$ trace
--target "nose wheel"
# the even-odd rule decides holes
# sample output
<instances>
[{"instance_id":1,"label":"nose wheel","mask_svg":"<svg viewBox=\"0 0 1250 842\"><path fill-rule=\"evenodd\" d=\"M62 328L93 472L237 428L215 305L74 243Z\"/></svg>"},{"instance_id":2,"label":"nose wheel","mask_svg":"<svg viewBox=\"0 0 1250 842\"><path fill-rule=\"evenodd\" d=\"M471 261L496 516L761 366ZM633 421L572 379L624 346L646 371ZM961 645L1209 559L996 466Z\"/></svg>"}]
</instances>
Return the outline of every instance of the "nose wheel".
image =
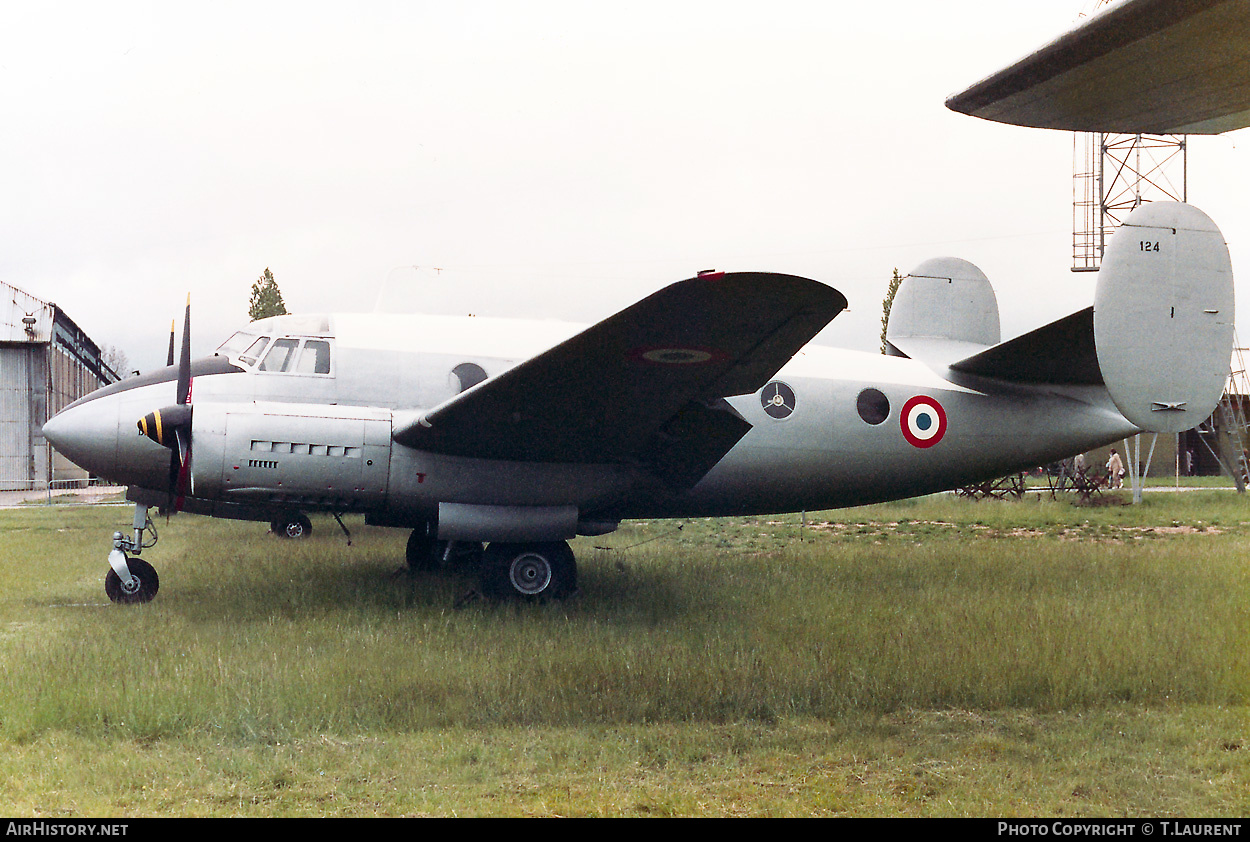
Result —
<instances>
[{"instance_id":1,"label":"nose wheel","mask_svg":"<svg viewBox=\"0 0 1250 842\"><path fill-rule=\"evenodd\" d=\"M125 560L129 575L128 580L124 581L114 568L109 570L105 579L105 591L111 601L120 604L137 604L149 602L155 597L159 589L159 578L154 568L146 562L136 557Z\"/></svg>"},{"instance_id":2,"label":"nose wheel","mask_svg":"<svg viewBox=\"0 0 1250 842\"><path fill-rule=\"evenodd\" d=\"M154 568L144 560L128 555L133 552L136 556L144 549L155 545L158 536L154 525L148 516L148 507L143 504L136 504L133 526L133 537L126 537L120 531L113 534L113 547L108 558L110 568L105 578L105 592L111 601L118 604L139 604L151 601L159 591L159 578ZM150 541L144 541L144 531L151 533Z\"/></svg>"}]
</instances>

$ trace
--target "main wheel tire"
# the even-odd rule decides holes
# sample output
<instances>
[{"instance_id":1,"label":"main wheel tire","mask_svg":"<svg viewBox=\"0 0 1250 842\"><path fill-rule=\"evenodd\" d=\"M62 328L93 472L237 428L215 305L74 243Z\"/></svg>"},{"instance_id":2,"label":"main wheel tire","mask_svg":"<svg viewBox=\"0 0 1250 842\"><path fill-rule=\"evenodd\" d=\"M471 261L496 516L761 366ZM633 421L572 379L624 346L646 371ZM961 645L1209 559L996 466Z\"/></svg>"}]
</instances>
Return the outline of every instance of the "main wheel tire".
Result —
<instances>
[{"instance_id":1,"label":"main wheel tire","mask_svg":"<svg viewBox=\"0 0 1250 842\"><path fill-rule=\"evenodd\" d=\"M484 552L481 575L483 594L493 598L513 598L534 602L565 598L576 591L576 562L571 549L566 542L543 542L527 544L490 544Z\"/></svg>"},{"instance_id":2,"label":"main wheel tire","mask_svg":"<svg viewBox=\"0 0 1250 842\"><path fill-rule=\"evenodd\" d=\"M132 576L139 581L130 589L125 588L118 574L111 567L105 577L105 591L112 602L119 604L139 604L149 602L155 597L159 589L159 578L154 568L146 562L137 558L127 558L127 566Z\"/></svg>"},{"instance_id":3,"label":"main wheel tire","mask_svg":"<svg viewBox=\"0 0 1250 842\"><path fill-rule=\"evenodd\" d=\"M310 520L302 513L291 517L277 519L271 522L271 530L280 537L291 539L298 539L309 536L313 530Z\"/></svg>"}]
</instances>

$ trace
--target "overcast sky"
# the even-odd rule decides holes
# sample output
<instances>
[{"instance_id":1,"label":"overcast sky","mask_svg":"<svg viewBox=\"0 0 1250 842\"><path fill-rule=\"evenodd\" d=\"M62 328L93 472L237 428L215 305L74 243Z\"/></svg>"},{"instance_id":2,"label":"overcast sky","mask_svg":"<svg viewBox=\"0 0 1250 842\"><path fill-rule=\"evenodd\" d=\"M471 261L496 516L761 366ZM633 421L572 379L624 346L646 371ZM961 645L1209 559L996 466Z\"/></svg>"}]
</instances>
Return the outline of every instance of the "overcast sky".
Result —
<instances>
[{"instance_id":1,"label":"overcast sky","mask_svg":"<svg viewBox=\"0 0 1250 842\"><path fill-rule=\"evenodd\" d=\"M930 255L957 255L979 264L997 288L1005 339L1092 303L1093 275L1071 273L1073 135L994 124L949 112L944 99L1053 39L1076 22L1088 0L951 0L947 2L610 2L347 2L7 3L0 7L1 280L59 305L102 345L117 345L141 370L163 365L169 325L192 295L194 351L206 354L246 321L250 287L270 267L292 312L390 310L595 320L700 269L783 271L813 277L841 290L851 302L818 341L867 350L877 347L881 301L894 267L904 273ZM1250 278L1250 151L1238 133L1191 140L1188 195L1223 227L1238 275Z\"/></svg>"}]
</instances>

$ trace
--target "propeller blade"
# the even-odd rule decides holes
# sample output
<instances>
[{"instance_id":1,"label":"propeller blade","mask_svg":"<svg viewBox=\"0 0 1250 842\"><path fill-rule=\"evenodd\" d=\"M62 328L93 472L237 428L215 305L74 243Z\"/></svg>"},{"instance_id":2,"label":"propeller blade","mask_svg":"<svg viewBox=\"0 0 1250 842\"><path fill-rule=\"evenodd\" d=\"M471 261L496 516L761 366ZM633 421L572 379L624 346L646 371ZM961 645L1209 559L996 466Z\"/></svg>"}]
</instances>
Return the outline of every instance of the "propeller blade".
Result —
<instances>
[{"instance_id":1,"label":"propeller blade","mask_svg":"<svg viewBox=\"0 0 1250 842\"><path fill-rule=\"evenodd\" d=\"M177 389L177 403L182 406L187 403L190 390L190 328L191 320L190 297L188 293L179 366Z\"/></svg>"},{"instance_id":2,"label":"propeller blade","mask_svg":"<svg viewBox=\"0 0 1250 842\"><path fill-rule=\"evenodd\" d=\"M177 497L177 490L181 466L178 448L174 448L171 452L168 483L169 508L177 511L178 506Z\"/></svg>"},{"instance_id":3,"label":"propeller blade","mask_svg":"<svg viewBox=\"0 0 1250 842\"><path fill-rule=\"evenodd\" d=\"M191 456L191 431L189 425L177 428L177 447L175 454L179 461L179 468L172 487L175 493L174 512L181 511L188 491L189 467Z\"/></svg>"},{"instance_id":4,"label":"propeller blade","mask_svg":"<svg viewBox=\"0 0 1250 842\"><path fill-rule=\"evenodd\" d=\"M181 510L187 491L191 453L192 408L189 403L191 387L190 364L190 296L188 295L177 381L176 404L152 411L137 422L139 431L153 441L171 450L168 478L169 507L166 512ZM169 365L173 365L176 322L171 324L171 333L169 351Z\"/></svg>"}]
</instances>

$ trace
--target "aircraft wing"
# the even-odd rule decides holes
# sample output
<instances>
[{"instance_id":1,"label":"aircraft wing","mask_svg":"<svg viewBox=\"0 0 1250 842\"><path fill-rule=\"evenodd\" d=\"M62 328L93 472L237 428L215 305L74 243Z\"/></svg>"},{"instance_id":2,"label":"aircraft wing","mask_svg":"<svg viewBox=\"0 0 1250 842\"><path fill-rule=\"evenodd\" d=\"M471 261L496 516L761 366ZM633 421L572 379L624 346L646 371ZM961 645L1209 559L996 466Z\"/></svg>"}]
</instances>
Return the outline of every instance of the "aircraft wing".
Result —
<instances>
[{"instance_id":1,"label":"aircraft wing","mask_svg":"<svg viewBox=\"0 0 1250 842\"><path fill-rule=\"evenodd\" d=\"M1175 134L1216 134L1250 126L1250 0L1123 0L1020 62L947 99L947 106L958 112L1008 124L1083 132Z\"/></svg>"},{"instance_id":2,"label":"aircraft wing","mask_svg":"<svg viewBox=\"0 0 1250 842\"><path fill-rule=\"evenodd\" d=\"M692 485L751 428L722 398L755 391L847 305L841 293L817 282L789 275L762 273L713 273L673 284L560 344L450 399L393 433L400 445L451 455L518 461L558 463L639 463L652 466L673 482Z\"/></svg>"}]
</instances>

